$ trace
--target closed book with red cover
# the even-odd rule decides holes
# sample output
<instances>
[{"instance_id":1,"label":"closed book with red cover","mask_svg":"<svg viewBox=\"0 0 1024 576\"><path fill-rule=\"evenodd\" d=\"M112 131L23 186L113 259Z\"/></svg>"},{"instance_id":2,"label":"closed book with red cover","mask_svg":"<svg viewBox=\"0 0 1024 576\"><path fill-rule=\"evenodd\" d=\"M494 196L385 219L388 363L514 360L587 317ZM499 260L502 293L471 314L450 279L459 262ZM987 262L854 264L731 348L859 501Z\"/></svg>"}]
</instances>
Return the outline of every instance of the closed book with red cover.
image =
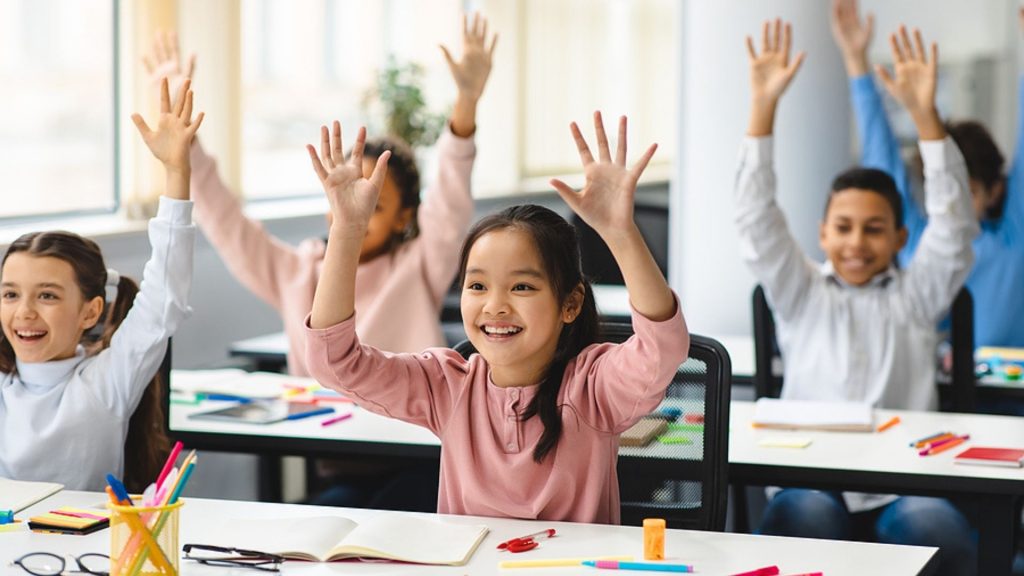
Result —
<instances>
[{"instance_id":1,"label":"closed book with red cover","mask_svg":"<svg viewBox=\"0 0 1024 576\"><path fill-rule=\"evenodd\" d=\"M992 466L1015 467L1021 467L1024 463L1024 449L995 448L987 447L972 447L959 454L955 457L954 462L958 464L985 465Z\"/></svg>"}]
</instances>

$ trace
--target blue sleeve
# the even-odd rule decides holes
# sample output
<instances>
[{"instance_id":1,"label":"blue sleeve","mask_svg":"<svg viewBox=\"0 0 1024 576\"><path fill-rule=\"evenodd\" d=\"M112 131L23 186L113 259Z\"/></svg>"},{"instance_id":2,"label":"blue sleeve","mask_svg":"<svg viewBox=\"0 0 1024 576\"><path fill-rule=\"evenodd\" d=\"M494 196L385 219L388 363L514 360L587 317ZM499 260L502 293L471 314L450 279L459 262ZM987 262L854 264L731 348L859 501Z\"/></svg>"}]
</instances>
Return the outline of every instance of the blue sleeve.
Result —
<instances>
[{"instance_id":1,"label":"blue sleeve","mask_svg":"<svg viewBox=\"0 0 1024 576\"><path fill-rule=\"evenodd\" d=\"M912 196L909 176L901 155L899 143L887 118L881 96L871 76L865 75L850 79L850 91L861 147L861 162L863 166L883 170L890 174L895 181L904 205L904 222L910 234L906 250L907 255L912 253L927 223L926 217Z\"/></svg>"},{"instance_id":2,"label":"blue sleeve","mask_svg":"<svg viewBox=\"0 0 1024 576\"><path fill-rule=\"evenodd\" d=\"M1017 140L1011 167L1006 185L1006 211L1014 216L1018 222L1024 220L1024 188L1024 166L1024 75L1019 79L1018 94L1018 107Z\"/></svg>"}]
</instances>

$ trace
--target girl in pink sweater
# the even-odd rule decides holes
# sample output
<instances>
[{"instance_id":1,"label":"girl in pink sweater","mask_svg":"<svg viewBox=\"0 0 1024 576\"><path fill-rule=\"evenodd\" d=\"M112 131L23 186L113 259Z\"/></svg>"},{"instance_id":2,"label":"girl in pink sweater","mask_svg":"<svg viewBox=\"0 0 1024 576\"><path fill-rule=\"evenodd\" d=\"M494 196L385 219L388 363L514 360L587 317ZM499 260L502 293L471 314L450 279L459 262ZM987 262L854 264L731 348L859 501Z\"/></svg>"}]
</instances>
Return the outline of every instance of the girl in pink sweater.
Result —
<instances>
[{"instance_id":1,"label":"girl in pink sweater","mask_svg":"<svg viewBox=\"0 0 1024 576\"><path fill-rule=\"evenodd\" d=\"M387 351L414 352L446 343L440 325L440 310L456 271L458 249L471 222L474 209L470 181L476 150L473 138L478 103L490 73L497 35L487 35L487 21L478 15L464 23L463 52L459 61L441 47L458 90L448 128L438 141L438 175L420 204L420 177L410 147L392 138L379 138L367 144L365 169L372 169L372 160L389 149L396 159L391 175L383 182L377 208L369 222L359 257L360 274L355 296L362 313L357 329L364 341ZM196 222L237 280L280 313L289 344L288 369L293 375L308 376L303 354L303 320L309 312L325 253L325 243L319 238L308 239L296 248L269 235L260 223L245 216L242 201L221 181L215 162L196 140L192 148L192 184ZM164 75L180 81L192 73L194 58L181 68L176 36L160 36L150 56L144 60L147 70L158 82Z\"/></svg>"},{"instance_id":2,"label":"girl in pink sweater","mask_svg":"<svg viewBox=\"0 0 1024 576\"><path fill-rule=\"evenodd\" d=\"M574 228L554 212L537 206L517 206L481 220L470 232L461 252L462 313L466 334L479 353L465 359L452 349L434 348L418 354L389 354L362 343L356 333L356 291L360 246L387 172L388 154L382 154L368 179L361 168L365 130L360 130L350 159L343 158L340 125L335 121L331 135L323 128L320 156L311 145L308 150L329 199L333 216L325 261L307 324L307 366L318 380L353 397L366 409L427 427L442 440L439 512L553 520L618 523L619 499L616 471L618 436L659 404L678 367L685 359L690 341L678 302L659 271L632 218L636 182L657 147L652 145L632 169L625 168L626 119L619 120L618 148L613 161L599 112L595 117L599 157L596 161L574 122L571 128L585 168L586 186L578 193L557 179L551 182L572 209L603 237L623 272L633 308L634 335L623 344L597 343L598 318L592 292L582 272Z\"/></svg>"}]
</instances>

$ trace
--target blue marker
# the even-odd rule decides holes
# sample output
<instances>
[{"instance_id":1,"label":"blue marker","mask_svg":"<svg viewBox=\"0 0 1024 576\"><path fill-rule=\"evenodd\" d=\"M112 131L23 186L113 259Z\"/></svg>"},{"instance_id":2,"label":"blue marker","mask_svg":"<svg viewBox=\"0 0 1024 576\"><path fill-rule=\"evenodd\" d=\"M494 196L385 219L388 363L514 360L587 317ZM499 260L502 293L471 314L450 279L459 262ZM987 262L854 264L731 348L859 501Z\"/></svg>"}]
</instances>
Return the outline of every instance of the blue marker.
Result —
<instances>
[{"instance_id":1,"label":"blue marker","mask_svg":"<svg viewBox=\"0 0 1024 576\"><path fill-rule=\"evenodd\" d=\"M127 505L132 506L134 505L128 493L126 488L122 482L112 474L108 473L106 476L107 482L114 492L115 495L120 502L127 502Z\"/></svg>"},{"instance_id":2,"label":"blue marker","mask_svg":"<svg viewBox=\"0 0 1024 576\"><path fill-rule=\"evenodd\" d=\"M612 569L665 572L684 573L690 573L694 571L692 565L630 562L601 560L584 560L581 565L603 569Z\"/></svg>"},{"instance_id":3,"label":"blue marker","mask_svg":"<svg viewBox=\"0 0 1024 576\"><path fill-rule=\"evenodd\" d=\"M286 417L285 420L295 420L332 413L336 410L332 407L324 407L306 412L291 414Z\"/></svg>"},{"instance_id":4,"label":"blue marker","mask_svg":"<svg viewBox=\"0 0 1024 576\"><path fill-rule=\"evenodd\" d=\"M203 393L196 396L204 400L229 401L234 401L242 403L251 403L251 398L240 396L227 394Z\"/></svg>"},{"instance_id":5,"label":"blue marker","mask_svg":"<svg viewBox=\"0 0 1024 576\"><path fill-rule=\"evenodd\" d=\"M0 510L0 525L9 524L14 523L14 514L13 510Z\"/></svg>"}]
</instances>

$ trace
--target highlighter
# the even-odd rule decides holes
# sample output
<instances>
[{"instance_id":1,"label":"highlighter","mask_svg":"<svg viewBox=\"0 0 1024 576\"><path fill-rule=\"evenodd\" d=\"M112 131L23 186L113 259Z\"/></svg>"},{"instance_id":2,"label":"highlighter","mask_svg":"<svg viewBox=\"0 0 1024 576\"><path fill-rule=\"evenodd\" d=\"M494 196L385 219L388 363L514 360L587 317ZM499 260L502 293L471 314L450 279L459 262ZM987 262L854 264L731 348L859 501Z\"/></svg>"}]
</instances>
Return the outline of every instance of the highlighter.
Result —
<instances>
[{"instance_id":1,"label":"highlighter","mask_svg":"<svg viewBox=\"0 0 1024 576\"><path fill-rule=\"evenodd\" d=\"M643 520L644 554L644 560L663 560L665 556L665 540L666 520L658 518L647 518Z\"/></svg>"}]
</instances>

